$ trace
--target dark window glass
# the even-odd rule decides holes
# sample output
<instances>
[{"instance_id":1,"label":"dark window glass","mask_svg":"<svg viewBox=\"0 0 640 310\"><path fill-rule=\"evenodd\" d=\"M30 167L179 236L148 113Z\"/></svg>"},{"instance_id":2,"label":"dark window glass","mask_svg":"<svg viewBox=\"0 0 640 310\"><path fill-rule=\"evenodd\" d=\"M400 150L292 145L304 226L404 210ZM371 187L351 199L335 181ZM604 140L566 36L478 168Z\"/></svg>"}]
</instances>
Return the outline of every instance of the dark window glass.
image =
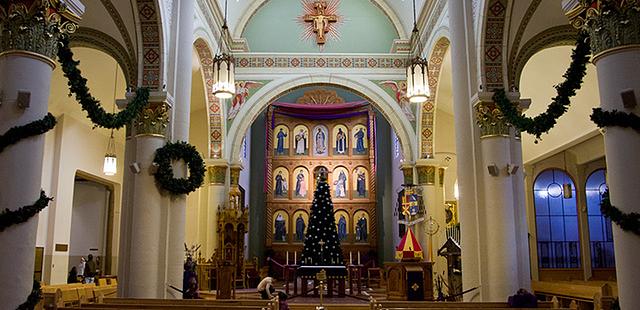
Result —
<instances>
[{"instance_id":1,"label":"dark window glass","mask_svg":"<svg viewBox=\"0 0 640 310\"><path fill-rule=\"evenodd\" d=\"M615 268L615 260L613 246L613 239L611 231L611 224L610 220L603 216L600 210L600 204L602 200L602 195L605 191L607 187L604 169L600 169L593 172L587 179L585 189L590 241L592 268Z\"/></svg>"}]
</instances>

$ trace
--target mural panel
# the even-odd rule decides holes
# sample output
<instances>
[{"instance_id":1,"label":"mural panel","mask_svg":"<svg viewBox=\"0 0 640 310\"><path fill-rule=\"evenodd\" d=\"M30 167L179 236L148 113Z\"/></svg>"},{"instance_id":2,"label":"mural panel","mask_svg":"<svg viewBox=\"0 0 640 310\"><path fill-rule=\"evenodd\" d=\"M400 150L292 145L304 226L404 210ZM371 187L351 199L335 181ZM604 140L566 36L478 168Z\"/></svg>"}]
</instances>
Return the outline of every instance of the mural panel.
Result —
<instances>
[{"instance_id":1,"label":"mural panel","mask_svg":"<svg viewBox=\"0 0 640 310\"><path fill-rule=\"evenodd\" d=\"M277 167L274 172L274 178L273 182L274 186L273 191L274 198L288 198L288 189L289 171L284 167Z\"/></svg>"},{"instance_id":2,"label":"mural panel","mask_svg":"<svg viewBox=\"0 0 640 310\"><path fill-rule=\"evenodd\" d=\"M348 177L349 173L345 167L338 167L333 170L332 177L332 199L344 199L348 198L348 190L349 186Z\"/></svg>"},{"instance_id":3,"label":"mural panel","mask_svg":"<svg viewBox=\"0 0 640 310\"><path fill-rule=\"evenodd\" d=\"M275 143L274 154L276 156L280 156L284 155L289 154L289 128L285 125L276 125L274 132L274 139Z\"/></svg>"},{"instance_id":4,"label":"mural panel","mask_svg":"<svg viewBox=\"0 0 640 310\"><path fill-rule=\"evenodd\" d=\"M355 155L364 155L368 154L368 136L369 138L367 127L361 124L358 124L353 127L352 131L353 135L352 144L352 153Z\"/></svg>"},{"instance_id":5,"label":"mural panel","mask_svg":"<svg viewBox=\"0 0 640 310\"><path fill-rule=\"evenodd\" d=\"M352 181L353 179L352 190L353 188L352 195L353 198L369 198L369 177L367 169L361 166L357 167L353 170Z\"/></svg>"},{"instance_id":6,"label":"mural panel","mask_svg":"<svg viewBox=\"0 0 640 310\"><path fill-rule=\"evenodd\" d=\"M369 225L370 221L369 214L363 210L358 210L354 215L354 222L355 242L368 242L369 230L370 232Z\"/></svg>"},{"instance_id":7,"label":"mural panel","mask_svg":"<svg viewBox=\"0 0 640 310\"><path fill-rule=\"evenodd\" d=\"M342 241L346 240L348 236L349 232L348 230L349 226L349 216L347 212L343 210L339 210L334 213L334 215L336 228L338 235L339 240Z\"/></svg>"},{"instance_id":8,"label":"mural panel","mask_svg":"<svg viewBox=\"0 0 640 310\"><path fill-rule=\"evenodd\" d=\"M293 176L295 184L293 191L293 198L297 198L304 199L308 197L309 193L309 173L307 169L303 167L299 167L294 170L294 174Z\"/></svg>"},{"instance_id":9,"label":"mural panel","mask_svg":"<svg viewBox=\"0 0 640 310\"><path fill-rule=\"evenodd\" d=\"M274 213L273 226L273 232L274 232L273 236L274 242L287 242L287 235L288 229L287 229L289 221L288 214L283 210L279 210Z\"/></svg>"},{"instance_id":10,"label":"mural panel","mask_svg":"<svg viewBox=\"0 0 640 310\"><path fill-rule=\"evenodd\" d=\"M294 232L293 230L294 235L293 239L300 242L304 241L304 237L306 233L308 225L309 217L307 212L303 210L299 210L294 213Z\"/></svg>"},{"instance_id":11,"label":"mural panel","mask_svg":"<svg viewBox=\"0 0 640 310\"><path fill-rule=\"evenodd\" d=\"M313 128L313 134L313 156L327 156L329 153L328 149L329 141L328 129L323 125L319 125Z\"/></svg>"},{"instance_id":12,"label":"mural panel","mask_svg":"<svg viewBox=\"0 0 640 310\"><path fill-rule=\"evenodd\" d=\"M292 148L294 151L294 155L308 155L308 128L303 125L298 125L294 128L293 144Z\"/></svg>"},{"instance_id":13,"label":"mural panel","mask_svg":"<svg viewBox=\"0 0 640 310\"><path fill-rule=\"evenodd\" d=\"M332 131L332 137L334 142L332 145L332 151L333 155L348 155L348 131L346 125L336 125Z\"/></svg>"}]
</instances>

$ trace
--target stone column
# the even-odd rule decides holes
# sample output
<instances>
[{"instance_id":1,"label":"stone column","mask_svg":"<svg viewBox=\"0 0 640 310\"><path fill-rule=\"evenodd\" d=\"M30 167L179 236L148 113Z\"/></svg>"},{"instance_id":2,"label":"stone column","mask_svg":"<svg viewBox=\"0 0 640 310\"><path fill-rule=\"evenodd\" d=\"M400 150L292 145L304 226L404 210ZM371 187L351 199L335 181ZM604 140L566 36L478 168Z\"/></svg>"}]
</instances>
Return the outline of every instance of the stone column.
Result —
<instances>
[{"instance_id":1,"label":"stone column","mask_svg":"<svg viewBox=\"0 0 640 310\"><path fill-rule=\"evenodd\" d=\"M597 69L601 108L606 111L615 110L640 116L640 108L638 104L640 99L640 55L640 4L636 1L599 1L590 7L586 7L576 1L564 1L563 5L573 25L588 31L591 40L592 60ZM608 185L610 189L610 199L613 206L628 214L632 212L640 213L640 163L637 158L640 151L640 134L631 128L607 127L604 135ZM618 290L621 309L632 309L640 304L640 265L637 261L640 256L640 236L621 230L618 225L612 224L613 232Z\"/></svg>"},{"instance_id":2,"label":"stone column","mask_svg":"<svg viewBox=\"0 0 640 310\"><path fill-rule=\"evenodd\" d=\"M479 241L482 228L479 223L479 216L477 208L480 204L478 185L476 178L476 157L479 157L476 142L477 136L473 128L470 97L471 90L476 88L471 86L473 82L470 78L470 72L474 72L474 67L468 55L476 55L473 51L473 43L467 42L473 37L472 32L473 27L467 27L472 14L468 1L449 1L448 4L451 39L451 48L452 66L458 69L452 71L452 85L455 132L456 136L457 176L459 191L459 217L461 229L461 238L463 290L469 289L480 285L482 258L480 254L481 245ZM482 298L483 291L475 293L465 294L463 299L467 301L475 300L479 293Z\"/></svg>"},{"instance_id":3,"label":"stone column","mask_svg":"<svg viewBox=\"0 0 640 310\"><path fill-rule=\"evenodd\" d=\"M0 134L4 134L13 126L23 126L42 118L47 114L52 72L55 66L58 41L61 35L75 31L85 6L76 1L61 1L54 3L36 1L30 7L20 4L3 2L0 6L0 28L2 32L0 39ZM0 189L0 210L8 209L14 211L24 206L31 205L38 199L40 194L45 135L41 134L20 141L0 151L0 177L5 181ZM0 247L3 253L0 258L0 299L4 308L13 309L25 302L32 288L34 267L34 255L38 218L34 216L24 223L13 225L0 233Z\"/></svg>"},{"instance_id":4,"label":"stone column","mask_svg":"<svg viewBox=\"0 0 640 310\"><path fill-rule=\"evenodd\" d=\"M226 183L227 177L228 164L225 160L220 159L216 160L207 161L207 178L209 186L209 192L207 216L207 230L206 255L212 255L218 248L218 231L217 233L218 210L224 206L228 199Z\"/></svg>"},{"instance_id":5,"label":"stone column","mask_svg":"<svg viewBox=\"0 0 640 310\"><path fill-rule=\"evenodd\" d=\"M136 161L133 165L135 171L133 183L134 194L132 198L130 225L131 229L128 236L121 236L121 240L128 237L129 247L129 253L121 253L128 261L128 272L122 297L151 298L163 298L165 289L165 256L166 242L163 237L166 233L166 209L168 205L168 198L162 194L155 181L153 160L157 149L165 145L165 137L168 121L168 111L171 105L171 98L164 93L150 93L149 104L142 112L134 122L135 130L135 145Z\"/></svg>"},{"instance_id":6,"label":"stone column","mask_svg":"<svg viewBox=\"0 0 640 310\"><path fill-rule=\"evenodd\" d=\"M508 173L511 175L513 188L515 229L516 229L517 259L518 269L518 283L520 288L531 290L530 254L529 250L528 223L528 219L526 207L526 202L525 179L522 152L521 136L519 131L511 128L510 140L511 144L511 164Z\"/></svg>"},{"instance_id":7,"label":"stone column","mask_svg":"<svg viewBox=\"0 0 640 310\"><path fill-rule=\"evenodd\" d=\"M180 1L176 15L174 32L176 35L174 47L172 51L175 61L173 77L174 93L176 104L173 110L172 126L173 132L172 141L189 141L189 131L192 69L193 33L193 20L195 12L194 1L190 1ZM179 195L171 197L171 205L169 209L168 247L167 252L167 283L178 287L182 286L184 258L185 224L186 219L187 195ZM175 177L187 177L186 167L181 163L174 168ZM173 298L182 298L182 294L170 288L167 292L167 296Z\"/></svg>"},{"instance_id":8,"label":"stone column","mask_svg":"<svg viewBox=\"0 0 640 310\"><path fill-rule=\"evenodd\" d=\"M418 186L422 192L423 200L425 207L425 220L422 225L423 227L422 238L424 241L425 260L430 260L434 262L434 274L442 275L442 271L445 271L447 267L446 259L442 257L437 257L437 250L446 242L446 217L444 203L444 187L442 182L444 181L444 168L440 166L439 160L433 159L420 159L416 163ZM430 238L429 231L434 233Z\"/></svg>"}]
</instances>

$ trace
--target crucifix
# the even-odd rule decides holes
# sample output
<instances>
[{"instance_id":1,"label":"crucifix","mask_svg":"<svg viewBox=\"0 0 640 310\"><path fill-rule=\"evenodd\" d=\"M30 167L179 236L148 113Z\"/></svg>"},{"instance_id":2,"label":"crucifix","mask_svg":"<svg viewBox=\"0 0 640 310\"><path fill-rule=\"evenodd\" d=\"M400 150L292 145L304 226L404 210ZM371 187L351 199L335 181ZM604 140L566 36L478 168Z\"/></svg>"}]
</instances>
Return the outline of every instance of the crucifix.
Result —
<instances>
[{"instance_id":1,"label":"crucifix","mask_svg":"<svg viewBox=\"0 0 640 310\"><path fill-rule=\"evenodd\" d=\"M329 30L328 28L330 23L334 23L337 22L337 15L328 15L325 13L327 6L326 1L322 0L318 0L314 2L314 14L305 14L303 17L304 21L313 23L313 32L316 33L316 41L318 45L324 45L326 41L325 35Z\"/></svg>"},{"instance_id":2,"label":"crucifix","mask_svg":"<svg viewBox=\"0 0 640 310\"><path fill-rule=\"evenodd\" d=\"M324 259L324 255L323 251L324 249L323 247L325 243L322 239L317 243L321 246L320 252L321 262L323 264L325 264Z\"/></svg>"}]
</instances>

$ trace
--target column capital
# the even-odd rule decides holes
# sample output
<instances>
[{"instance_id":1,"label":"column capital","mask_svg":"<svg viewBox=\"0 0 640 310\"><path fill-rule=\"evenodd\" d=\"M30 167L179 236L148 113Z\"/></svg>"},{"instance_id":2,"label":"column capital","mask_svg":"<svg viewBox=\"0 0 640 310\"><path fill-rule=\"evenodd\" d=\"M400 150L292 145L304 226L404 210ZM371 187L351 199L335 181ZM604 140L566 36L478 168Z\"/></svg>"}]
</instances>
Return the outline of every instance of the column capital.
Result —
<instances>
[{"instance_id":1,"label":"column capital","mask_svg":"<svg viewBox=\"0 0 640 310\"><path fill-rule=\"evenodd\" d=\"M415 166L413 163L408 162L404 162L399 165L399 167L403 174L404 179L403 183L406 184L412 184L414 183L413 176L414 175L413 170Z\"/></svg>"},{"instance_id":2,"label":"column capital","mask_svg":"<svg viewBox=\"0 0 640 310\"><path fill-rule=\"evenodd\" d=\"M8 54L20 54L45 61L53 67L58 49L58 41L62 36L75 32L81 19L80 17L84 12L84 6L79 0L23 0L19 1L4 1L0 6L0 27L2 31L0 41L0 56Z\"/></svg>"},{"instance_id":3,"label":"column capital","mask_svg":"<svg viewBox=\"0 0 640 310\"><path fill-rule=\"evenodd\" d=\"M169 121L169 110L173 104L173 98L165 92L151 92L149 95L149 103L138 115L134 122L137 137L142 136L153 136L166 137L166 131Z\"/></svg>"},{"instance_id":4,"label":"column capital","mask_svg":"<svg viewBox=\"0 0 640 310\"><path fill-rule=\"evenodd\" d=\"M591 49L593 56L592 61L596 62L598 58L609 52L629 48L640 48L640 33L638 30L640 27L640 0L565 0L562 5L566 16L569 18L571 25L579 29L583 29L589 33Z\"/></svg>"},{"instance_id":5,"label":"column capital","mask_svg":"<svg viewBox=\"0 0 640 310\"><path fill-rule=\"evenodd\" d=\"M493 102L493 92L479 92L472 98L472 102L475 102L474 107L474 111L476 123L480 129L480 138L499 137L509 137L511 125L504 118L504 116L495 102ZM530 100L519 100L520 94L519 92L509 92L505 95L513 102L517 102L519 110L527 109L530 104Z\"/></svg>"},{"instance_id":6,"label":"column capital","mask_svg":"<svg viewBox=\"0 0 640 310\"><path fill-rule=\"evenodd\" d=\"M240 172L243 168L241 164L237 163L235 163L230 166L230 186L233 187L238 187L239 185L239 176Z\"/></svg>"},{"instance_id":7,"label":"column capital","mask_svg":"<svg viewBox=\"0 0 640 310\"><path fill-rule=\"evenodd\" d=\"M226 177L226 173L228 166L227 162L224 160L217 160L206 160L207 176L206 181L211 185L225 185Z\"/></svg>"}]
</instances>

